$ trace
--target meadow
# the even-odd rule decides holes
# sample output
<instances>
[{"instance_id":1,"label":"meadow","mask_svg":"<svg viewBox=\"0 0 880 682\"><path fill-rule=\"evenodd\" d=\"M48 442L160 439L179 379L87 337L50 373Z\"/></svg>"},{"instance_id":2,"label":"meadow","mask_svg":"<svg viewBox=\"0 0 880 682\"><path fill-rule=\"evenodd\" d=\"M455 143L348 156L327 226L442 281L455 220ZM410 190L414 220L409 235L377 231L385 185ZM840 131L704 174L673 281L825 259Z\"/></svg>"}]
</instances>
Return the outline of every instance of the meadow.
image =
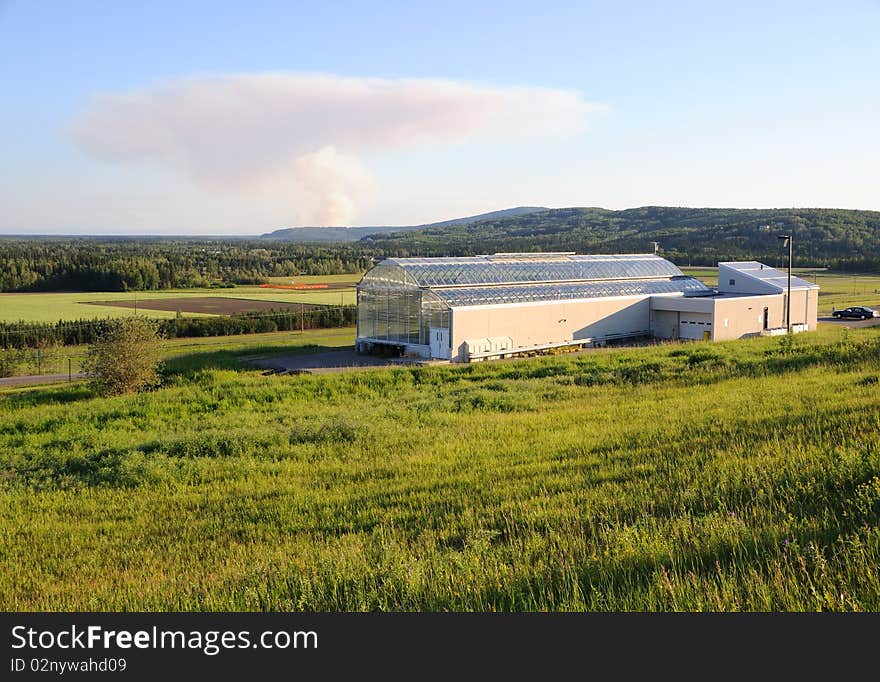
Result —
<instances>
[{"instance_id":1,"label":"meadow","mask_svg":"<svg viewBox=\"0 0 880 682\"><path fill-rule=\"evenodd\" d=\"M0 607L11 610L879 610L880 599L880 330L827 328L811 334L720 343L671 344L456 367L440 366L356 371L332 375L263 376L237 361L250 348L191 348L169 359L162 388L140 395L102 400L79 384L0 394ZM306 349L327 345L306 336L286 343Z\"/></svg>"},{"instance_id":2,"label":"meadow","mask_svg":"<svg viewBox=\"0 0 880 682\"><path fill-rule=\"evenodd\" d=\"M351 327L325 329L308 329L303 332L278 332L206 337L166 339L162 341L162 355L165 360L186 356L191 365L200 364L218 366L241 367L241 355L258 355L329 350L354 346L355 329ZM48 347L39 350L39 358L35 349L13 350L6 351L11 357L20 361L9 376L41 374L45 375L79 373L88 350L88 345L73 345ZM54 381L47 378L47 383Z\"/></svg>"},{"instance_id":3,"label":"meadow","mask_svg":"<svg viewBox=\"0 0 880 682\"><path fill-rule=\"evenodd\" d=\"M176 311L139 309L99 304L108 301L125 301L164 300L210 297L235 298L260 301L330 305L351 305L357 302L354 288L325 290L302 290L267 289L256 286L238 286L233 288L190 289L130 292L0 293L0 322L56 322L60 320L74 320L100 318L115 318L139 314L158 319L172 319L177 315ZM298 282L352 281L352 275L322 277L278 278L279 283L288 283L293 279ZM206 313L188 312L186 317L199 317Z\"/></svg>"}]
</instances>

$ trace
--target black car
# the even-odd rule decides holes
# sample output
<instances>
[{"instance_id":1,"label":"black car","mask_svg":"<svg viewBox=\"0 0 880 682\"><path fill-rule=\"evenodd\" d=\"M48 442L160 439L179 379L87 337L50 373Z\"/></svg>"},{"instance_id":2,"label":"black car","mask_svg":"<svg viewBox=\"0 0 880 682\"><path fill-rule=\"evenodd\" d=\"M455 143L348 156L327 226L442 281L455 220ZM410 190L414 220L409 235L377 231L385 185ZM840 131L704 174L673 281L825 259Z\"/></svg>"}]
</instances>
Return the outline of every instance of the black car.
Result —
<instances>
[{"instance_id":1,"label":"black car","mask_svg":"<svg viewBox=\"0 0 880 682\"><path fill-rule=\"evenodd\" d=\"M880 312L868 307L855 306L841 310L837 310L832 313L832 317L840 319L868 319L874 317L880 317Z\"/></svg>"}]
</instances>

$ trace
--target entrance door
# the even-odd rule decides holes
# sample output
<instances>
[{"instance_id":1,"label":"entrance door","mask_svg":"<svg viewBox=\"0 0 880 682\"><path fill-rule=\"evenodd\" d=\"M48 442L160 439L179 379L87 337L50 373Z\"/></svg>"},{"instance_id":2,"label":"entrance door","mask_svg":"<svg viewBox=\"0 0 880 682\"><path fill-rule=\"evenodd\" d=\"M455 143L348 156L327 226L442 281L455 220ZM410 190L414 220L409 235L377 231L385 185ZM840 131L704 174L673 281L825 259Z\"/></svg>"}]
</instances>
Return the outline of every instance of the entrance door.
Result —
<instances>
[{"instance_id":1,"label":"entrance door","mask_svg":"<svg viewBox=\"0 0 880 682\"><path fill-rule=\"evenodd\" d=\"M450 353L449 329L445 328L430 328L430 345L431 357L445 359L449 359Z\"/></svg>"},{"instance_id":2,"label":"entrance door","mask_svg":"<svg viewBox=\"0 0 880 682\"><path fill-rule=\"evenodd\" d=\"M684 339L703 340L708 338L711 339L712 321L712 315L707 313L700 313L682 312L680 318L679 338Z\"/></svg>"},{"instance_id":3,"label":"entrance door","mask_svg":"<svg viewBox=\"0 0 880 682\"><path fill-rule=\"evenodd\" d=\"M765 307L763 310L763 329L766 330L769 328L769 308Z\"/></svg>"}]
</instances>

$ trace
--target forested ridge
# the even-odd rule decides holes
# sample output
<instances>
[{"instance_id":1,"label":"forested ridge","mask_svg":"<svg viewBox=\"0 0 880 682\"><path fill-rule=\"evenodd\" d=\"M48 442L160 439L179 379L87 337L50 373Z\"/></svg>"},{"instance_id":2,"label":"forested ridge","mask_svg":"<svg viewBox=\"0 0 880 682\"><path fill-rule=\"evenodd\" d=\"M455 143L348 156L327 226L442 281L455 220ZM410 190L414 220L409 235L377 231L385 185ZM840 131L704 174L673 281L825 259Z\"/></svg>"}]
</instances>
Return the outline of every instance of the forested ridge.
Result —
<instances>
[{"instance_id":1,"label":"forested ridge","mask_svg":"<svg viewBox=\"0 0 880 682\"><path fill-rule=\"evenodd\" d=\"M776 234L791 231L795 236L795 265L875 270L880 269L880 212L831 209L724 209L644 207L617 211L595 208L575 208L555 209L477 223L365 238L360 244L402 256L474 255L482 253L532 251L575 251L581 253L627 253L652 251L652 241L659 242L662 254L680 265L714 265L723 260L759 259L775 264L783 257Z\"/></svg>"}]
</instances>

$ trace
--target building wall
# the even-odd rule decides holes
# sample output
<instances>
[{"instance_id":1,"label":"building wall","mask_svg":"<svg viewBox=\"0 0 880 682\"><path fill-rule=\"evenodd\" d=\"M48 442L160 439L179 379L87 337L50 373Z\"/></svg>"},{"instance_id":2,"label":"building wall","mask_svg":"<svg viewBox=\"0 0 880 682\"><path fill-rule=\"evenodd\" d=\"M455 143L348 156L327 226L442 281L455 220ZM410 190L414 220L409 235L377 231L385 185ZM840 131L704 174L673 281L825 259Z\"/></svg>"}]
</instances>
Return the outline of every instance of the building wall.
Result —
<instances>
[{"instance_id":1,"label":"building wall","mask_svg":"<svg viewBox=\"0 0 880 682\"><path fill-rule=\"evenodd\" d=\"M768 309L768 328L775 328L783 326L783 296L779 294L771 295L728 298L715 298L715 306L713 330L713 341L730 340L758 334L764 329L764 307Z\"/></svg>"},{"instance_id":2,"label":"building wall","mask_svg":"<svg viewBox=\"0 0 880 682\"><path fill-rule=\"evenodd\" d=\"M785 327L785 293L755 296L696 298L668 296L638 297L492 306L477 306L470 308L454 308L452 313L451 352L452 360L464 360L464 341L489 337L512 337L515 348L590 339L615 338L648 334L661 338L679 339L680 314L703 313L711 315L711 340L730 340L758 334L762 331L764 308L768 308L768 329ZM816 329L818 290L794 290L792 294L792 324L806 323L811 331Z\"/></svg>"},{"instance_id":3,"label":"building wall","mask_svg":"<svg viewBox=\"0 0 880 682\"><path fill-rule=\"evenodd\" d=\"M741 338L750 335L759 334L763 329L763 313L765 306L768 310L768 328L772 329L785 327L786 292L781 294L715 299L715 318L713 328L713 340L725 340ZM804 290L792 290L791 321L792 325L805 324L809 330L816 330L817 323L818 290Z\"/></svg>"},{"instance_id":4,"label":"building wall","mask_svg":"<svg viewBox=\"0 0 880 682\"><path fill-rule=\"evenodd\" d=\"M758 334L764 329L764 308L768 308L768 329L785 327L785 293L749 296L698 298L678 298L652 297L652 325L653 335L659 338L678 338L680 313L707 313L712 315L712 340L730 340ZM816 330L818 290L793 290L792 295L792 325L806 323L809 330Z\"/></svg>"},{"instance_id":5,"label":"building wall","mask_svg":"<svg viewBox=\"0 0 880 682\"><path fill-rule=\"evenodd\" d=\"M718 269L718 288L719 292L744 294L749 295L773 294L777 290L774 286L753 277L751 277L736 269L724 264L719 264Z\"/></svg>"},{"instance_id":6,"label":"building wall","mask_svg":"<svg viewBox=\"0 0 880 682\"><path fill-rule=\"evenodd\" d=\"M452 360L464 360L464 341L488 337L512 337L514 348L591 339L615 338L650 334L650 296L597 299L581 301L543 302L524 304L452 308Z\"/></svg>"},{"instance_id":7,"label":"building wall","mask_svg":"<svg viewBox=\"0 0 880 682\"><path fill-rule=\"evenodd\" d=\"M818 299L819 289L812 289L805 292L805 296L806 300L805 304L806 314L806 322L810 331L817 329L818 303ZM794 312L792 313L794 319L795 317Z\"/></svg>"}]
</instances>

